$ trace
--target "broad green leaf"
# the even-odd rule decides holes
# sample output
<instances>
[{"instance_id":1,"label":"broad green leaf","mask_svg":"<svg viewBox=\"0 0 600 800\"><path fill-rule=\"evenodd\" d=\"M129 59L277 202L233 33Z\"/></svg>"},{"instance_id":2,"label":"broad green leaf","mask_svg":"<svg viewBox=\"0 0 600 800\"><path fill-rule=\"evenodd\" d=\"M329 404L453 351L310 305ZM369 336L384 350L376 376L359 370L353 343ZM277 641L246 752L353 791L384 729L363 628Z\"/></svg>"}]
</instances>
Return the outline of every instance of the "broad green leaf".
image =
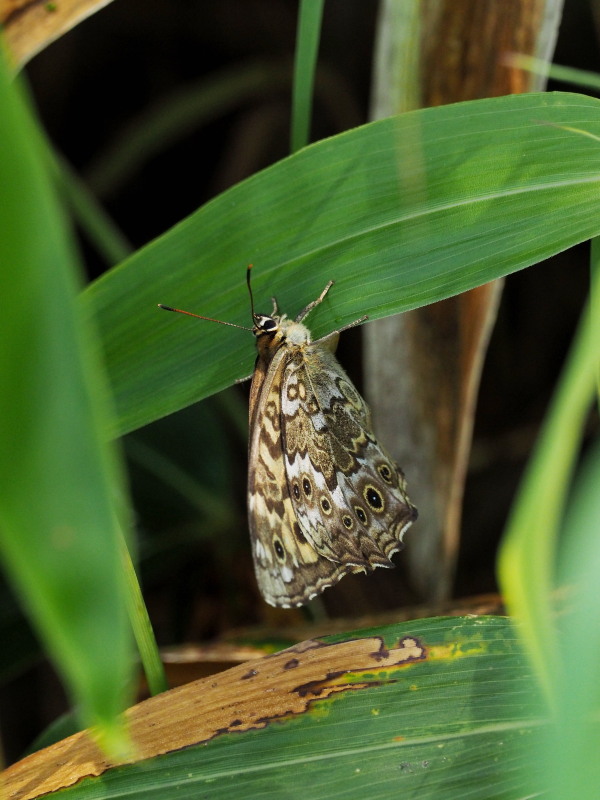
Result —
<instances>
[{"instance_id":1,"label":"broad green leaf","mask_svg":"<svg viewBox=\"0 0 600 800\"><path fill-rule=\"evenodd\" d=\"M138 757L137 763L111 768L97 760L79 735L57 749L35 754L24 772L17 766L8 771L7 789L14 790L28 779L24 798L83 777L77 784L47 796L71 800L156 798L185 800L199 797L298 798L390 798L395 797L444 798L522 798L547 787L542 777L535 774L530 754L544 721L539 717L539 697L515 630L509 619L488 617L421 620L316 640L194 683L155 698L131 710L132 736L145 753L150 742L164 754L151 758ZM75 767L67 773L59 760L67 747ZM102 772L98 777L84 777L94 771Z\"/></svg>"},{"instance_id":2,"label":"broad green leaf","mask_svg":"<svg viewBox=\"0 0 600 800\"><path fill-rule=\"evenodd\" d=\"M163 313L155 305L163 303L242 325L251 325L245 281L245 264L254 262L254 291L257 310L270 310L270 295L276 295L282 310L292 315L317 296L329 279L337 281L326 300L308 319L317 337L363 315L378 318L439 300L527 266L600 232L600 146L593 140L555 126L568 125L600 134L600 101L583 96L557 93L511 96L418 111L375 122L310 146L225 192L103 277L85 293L85 306L100 324L119 420L112 433L128 431L219 390L251 372L254 354L251 334Z\"/></svg>"},{"instance_id":3,"label":"broad green leaf","mask_svg":"<svg viewBox=\"0 0 600 800\"><path fill-rule=\"evenodd\" d=\"M40 136L20 94L9 82L7 66L0 63L0 294L2 298L0 433L0 553L7 574L28 615L63 676L86 724L98 724L108 746L117 747L122 733L115 717L129 698L127 690L132 663L129 627L125 613L119 549L121 525L126 525L121 472L116 453L105 442L108 412L105 377L99 363L97 343L75 300L80 286L76 262L61 211L44 168L45 162Z\"/></svg>"}]
</instances>

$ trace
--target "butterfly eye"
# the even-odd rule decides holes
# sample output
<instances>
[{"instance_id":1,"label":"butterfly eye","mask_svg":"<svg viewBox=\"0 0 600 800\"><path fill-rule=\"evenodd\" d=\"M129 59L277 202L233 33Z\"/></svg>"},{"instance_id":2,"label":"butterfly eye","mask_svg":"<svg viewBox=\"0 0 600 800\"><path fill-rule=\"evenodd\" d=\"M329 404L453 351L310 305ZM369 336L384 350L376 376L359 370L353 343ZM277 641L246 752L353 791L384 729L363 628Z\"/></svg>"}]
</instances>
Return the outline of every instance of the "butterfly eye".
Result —
<instances>
[{"instance_id":1,"label":"butterfly eye","mask_svg":"<svg viewBox=\"0 0 600 800\"><path fill-rule=\"evenodd\" d=\"M391 484L392 482L392 472L387 464L382 464L377 467L378 472L381 477L386 483Z\"/></svg>"},{"instance_id":2,"label":"butterfly eye","mask_svg":"<svg viewBox=\"0 0 600 800\"><path fill-rule=\"evenodd\" d=\"M355 506L354 509L356 515L360 522L364 524L366 522L367 518L366 514L363 508L359 506Z\"/></svg>"},{"instance_id":3,"label":"butterfly eye","mask_svg":"<svg viewBox=\"0 0 600 800\"><path fill-rule=\"evenodd\" d=\"M257 336L263 333L269 333L277 329L278 325L277 321L273 318L265 315L255 314L253 318L254 320L254 332Z\"/></svg>"},{"instance_id":4,"label":"butterfly eye","mask_svg":"<svg viewBox=\"0 0 600 800\"><path fill-rule=\"evenodd\" d=\"M384 503L383 498L380 492L376 490L373 486L367 485L363 491L363 495L370 508L380 514L384 508Z\"/></svg>"}]
</instances>

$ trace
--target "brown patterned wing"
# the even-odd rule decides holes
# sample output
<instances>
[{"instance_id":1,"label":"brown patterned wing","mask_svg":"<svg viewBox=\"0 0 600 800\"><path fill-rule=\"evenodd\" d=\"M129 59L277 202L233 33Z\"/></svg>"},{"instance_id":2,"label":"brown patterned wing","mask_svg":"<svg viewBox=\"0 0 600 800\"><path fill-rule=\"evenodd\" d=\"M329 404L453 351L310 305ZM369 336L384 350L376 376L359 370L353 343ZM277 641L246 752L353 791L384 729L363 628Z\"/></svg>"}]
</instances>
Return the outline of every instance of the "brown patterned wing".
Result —
<instances>
[{"instance_id":1,"label":"brown patterned wing","mask_svg":"<svg viewBox=\"0 0 600 800\"><path fill-rule=\"evenodd\" d=\"M377 441L372 430L369 410L333 354L337 341L337 333L302 348L287 361L284 369L281 396L281 425L288 491L296 521L304 537L324 559L335 563L319 583L319 591L335 582L347 572L372 571L376 566L393 567L390 557L401 548L404 533L418 514L407 497L404 475Z\"/></svg>"},{"instance_id":2,"label":"brown patterned wing","mask_svg":"<svg viewBox=\"0 0 600 800\"><path fill-rule=\"evenodd\" d=\"M346 570L332 551L330 560L318 552L299 526L290 496L281 437L281 401L282 381L293 352L282 345L267 366L259 358L251 386L248 494L249 524L255 571L259 587L266 601L273 606L290 607L302 605L340 577Z\"/></svg>"}]
</instances>

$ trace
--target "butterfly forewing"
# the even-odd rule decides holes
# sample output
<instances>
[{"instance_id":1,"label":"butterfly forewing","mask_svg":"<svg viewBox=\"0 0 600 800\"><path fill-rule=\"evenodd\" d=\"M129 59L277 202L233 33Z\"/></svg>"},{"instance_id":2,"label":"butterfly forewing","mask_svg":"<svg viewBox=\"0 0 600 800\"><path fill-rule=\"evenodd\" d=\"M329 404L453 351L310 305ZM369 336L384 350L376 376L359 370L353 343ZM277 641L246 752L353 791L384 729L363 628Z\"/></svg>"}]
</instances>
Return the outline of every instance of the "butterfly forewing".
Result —
<instances>
[{"instance_id":1,"label":"butterfly forewing","mask_svg":"<svg viewBox=\"0 0 600 800\"><path fill-rule=\"evenodd\" d=\"M248 497L250 535L255 568L258 584L265 599L272 605L286 607L301 605L321 590L322 558L302 533L293 508L285 473L281 434L281 388L284 371L291 354L287 348L280 348L265 370L258 363L253 378L251 390Z\"/></svg>"}]
</instances>

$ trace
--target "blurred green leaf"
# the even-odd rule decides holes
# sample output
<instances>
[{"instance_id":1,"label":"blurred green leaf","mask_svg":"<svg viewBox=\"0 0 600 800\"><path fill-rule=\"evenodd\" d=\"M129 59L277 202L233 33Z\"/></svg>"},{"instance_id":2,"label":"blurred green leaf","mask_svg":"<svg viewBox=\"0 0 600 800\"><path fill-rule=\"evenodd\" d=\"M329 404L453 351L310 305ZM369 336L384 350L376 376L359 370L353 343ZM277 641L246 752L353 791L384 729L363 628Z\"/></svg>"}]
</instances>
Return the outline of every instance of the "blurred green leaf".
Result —
<instances>
[{"instance_id":1,"label":"blurred green leaf","mask_svg":"<svg viewBox=\"0 0 600 800\"><path fill-rule=\"evenodd\" d=\"M600 655L600 594L597 589L600 572L600 493L600 441L596 441L578 473L564 522L560 566L564 612L558 619L561 665L556 691L557 701L557 718L541 756L544 768L551 777L552 796L558 798L573 796L581 800L595 800L600 794L600 684L598 678L598 666Z\"/></svg>"},{"instance_id":2,"label":"blurred green leaf","mask_svg":"<svg viewBox=\"0 0 600 800\"><path fill-rule=\"evenodd\" d=\"M554 588L558 557L559 532L572 476L578 456L586 418L596 393L600 358L600 297L597 282L586 307L532 457L529 463L509 520L499 556L499 580L509 611L522 622L528 649L552 707L556 707L562 693L560 686L564 657L560 642L562 636L556 628ZM593 266L596 275L600 275L600 246L595 238L592 248Z\"/></svg>"},{"instance_id":3,"label":"blurred green leaf","mask_svg":"<svg viewBox=\"0 0 600 800\"><path fill-rule=\"evenodd\" d=\"M567 66L551 63L545 60L522 54L512 54L509 59L511 65L554 80L572 84L579 87L591 89L596 91L600 89L600 73L589 71Z\"/></svg>"},{"instance_id":4,"label":"blurred green leaf","mask_svg":"<svg viewBox=\"0 0 600 800\"><path fill-rule=\"evenodd\" d=\"M21 95L9 82L7 66L0 64L0 207L0 293L3 305L0 363L3 367L0 405L0 550L9 579L63 676L86 724L96 724L109 747L118 748L123 736L116 718L129 699L128 688L132 664L129 627L125 613L119 547L121 525L127 525L120 467L116 452L105 443L108 410L105 382L89 320L83 321L75 300L79 285L74 252L45 168L44 147Z\"/></svg>"},{"instance_id":5,"label":"blurred green leaf","mask_svg":"<svg viewBox=\"0 0 600 800\"><path fill-rule=\"evenodd\" d=\"M553 126L557 124L574 125L600 135L600 101L572 94L525 94L423 110L376 122L308 147L225 192L107 274L85 292L84 305L100 326L119 419L113 433L126 432L219 390L251 373L254 353L251 335L206 322L183 319L156 309L159 302L239 324L251 325L244 266L251 261L257 310L270 309L270 296L276 294L282 310L293 315L319 293L330 278L337 282L325 301L308 319L315 335L322 335L365 314L377 318L439 300L534 263L600 232L600 147L590 139Z\"/></svg>"}]
</instances>

